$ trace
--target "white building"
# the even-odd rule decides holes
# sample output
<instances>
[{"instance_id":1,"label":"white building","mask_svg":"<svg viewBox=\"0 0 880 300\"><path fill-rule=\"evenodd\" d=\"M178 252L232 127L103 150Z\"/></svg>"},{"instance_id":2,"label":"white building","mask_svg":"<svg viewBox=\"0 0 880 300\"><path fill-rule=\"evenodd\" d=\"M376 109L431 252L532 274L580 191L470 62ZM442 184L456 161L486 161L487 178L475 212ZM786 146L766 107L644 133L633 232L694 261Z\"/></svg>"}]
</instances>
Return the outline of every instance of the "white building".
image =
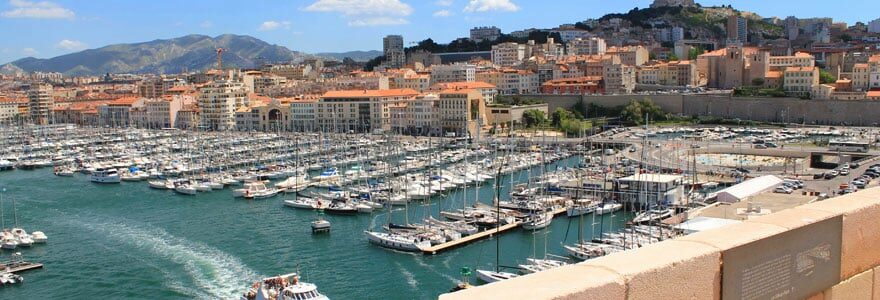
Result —
<instances>
[{"instance_id":1,"label":"white building","mask_svg":"<svg viewBox=\"0 0 880 300\"><path fill-rule=\"evenodd\" d=\"M717 193L717 201L724 203L733 203L738 202L758 194L771 190L783 182L783 180L778 177L771 175L767 175L747 180L722 190Z\"/></svg>"},{"instance_id":2,"label":"white building","mask_svg":"<svg viewBox=\"0 0 880 300\"><path fill-rule=\"evenodd\" d=\"M496 65L504 67L519 66L526 57L526 45L511 42L494 45L493 44L491 52L492 62Z\"/></svg>"},{"instance_id":3,"label":"white building","mask_svg":"<svg viewBox=\"0 0 880 300\"><path fill-rule=\"evenodd\" d=\"M431 75L430 80L431 86L438 83L459 82L475 82L476 66L471 64L452 64L450 65L435 65L431 66Z\"/></svg>"},{"instance_id":4,"label":"white building","mask_svg":"<svg viewBox=\"0 0 880 300\"><path fill-rule=\"evenodd\" d=\"M498 39L501 35L501 30L494 26L489 27L477 27L470 29L470 39L478 43L485 41L494 41Z\"/></svg>"},{"instance_id":5,"label":"white building","mask_svg":"<svg viewBox=\"0 0 880 300\"><path fill-rule=\"evenodd\" d=\"M601 38L594 37L590 38L579 38L571 41L567 43L568 50L569 55L598 55L605 54L607 47L605 40Z\"/></svg>"},{"instance_id":6,"label":"white building","mask_svg":"<svg viewBox=\"0 0 880 300\"><path fill-rule=\"evenodd\" d=\"M27 90L30 118L36 124L48 124L51 119L52 109L54 104L53 93L53 86L46 84L38 84L30 86Z\"/></svg>"},{"instance_id":7,"label":"white building","mask_svg":"<svg viewBox=\"0 0 880 300\"><path fill-rule=\"evenodd\" d=\"M868 23L868 29L867 29L869 33L880 33L880 18L877 19L872 21Z\"/></svg>"},{"instance_id":8,"label":"white building","mask_svg":"<svg viewBox=\"0 0 880 300\"><path fill-rule=\"evenodd\" d=\"M682 176L677 175L641 173L618 179L617 184L624 201L629 202L635 202L644 205L671 205L680 204L684 198L684 188L682 184Z\"/></svg>"},{"instance_id":9,"label":"white building","mask_svg":"<svg viewBox=\"0 0 880 300\"><path fill-rule=\"evenodd\" d=\"M237 109L248 105L247 90L243 83L235 81L219 80L211 83L201 88L198 103L200 110L200 123L206 129L223 131L235 129L235 112Z\"/></svg>"}]
</instances>

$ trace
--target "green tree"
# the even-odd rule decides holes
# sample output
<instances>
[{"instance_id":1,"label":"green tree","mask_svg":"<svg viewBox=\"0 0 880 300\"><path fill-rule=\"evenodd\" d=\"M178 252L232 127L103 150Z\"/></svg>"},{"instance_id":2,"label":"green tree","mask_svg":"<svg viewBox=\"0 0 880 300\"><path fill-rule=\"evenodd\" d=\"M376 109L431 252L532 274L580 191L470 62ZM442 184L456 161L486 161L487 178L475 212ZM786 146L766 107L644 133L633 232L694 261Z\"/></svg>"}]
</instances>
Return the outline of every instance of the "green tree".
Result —
<instances>
[{"instance_id":1,"label":"green tree","mask_svg":"<svg viewBox=\"0 0 880 300\"><path fill-rule=\"evenodd\" d=\"M560 128L564 122L570 119L574 119L575 118L574 114L570 111L563 108L559 107L551 115L551 125L555 127Z\"/></svg>"},{"instance_id":2,"label":"green tree","mask_svg":"<svg viewBox=\"0 0 880 300\"><path fill-rule=\"evenodd\" d=\"M668 60L671 61L678 61L680 60L678 56L677 56L673 53L672 53L668 56Z\"/></svg>"},{"instance_id":3,"label":"green tree","mask_svg":"<svg viewBox=\"0 0 880 300\"><path fill-rule=\"evenodd\" d=\"M754 78L752 81L752 85L755 86L763 86L765 82L765 79L763 78Z\"/></svg>"},{"instance_id":4,"label":"green tree","mask_svg":"<svg viewBox=\"0 0 880 300\"><path fill-rule=\"evenodd\" d=\"M529 128L541 125L546 122L546 117L544 112L540 110L535 109L531 109L523 112L523 125Z\"/></svg>"},{"instance_id":5,"label":"green tree","mask_svg":"<svg viewBox=\"0 0 880 300\"><path fill-rule=\"evenodd\" d=\"M820 69L819 74L820 83L825 84L833 83L836 82L836 78L828 72L824 70Z\"/></svg>"}]
</instances>

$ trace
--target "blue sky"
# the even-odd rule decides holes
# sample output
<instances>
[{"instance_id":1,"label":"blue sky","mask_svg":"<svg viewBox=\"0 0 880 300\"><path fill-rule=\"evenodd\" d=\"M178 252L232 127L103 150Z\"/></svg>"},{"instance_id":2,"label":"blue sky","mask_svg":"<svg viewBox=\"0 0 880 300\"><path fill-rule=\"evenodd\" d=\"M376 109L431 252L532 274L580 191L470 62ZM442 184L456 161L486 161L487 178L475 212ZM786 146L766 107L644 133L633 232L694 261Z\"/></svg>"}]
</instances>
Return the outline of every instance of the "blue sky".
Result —
<instances>
[{"instance_id":1,"label":"blue sky","mask_svg":"<svg viewBox=\"0 0 880 300\"><path fill-rule=\"evenodd\" d=\"M579 0L253 0L243 1L221 0L153 0L149 1L119 0L0 0L0 63L30 56L45 58L116 43L140 42L197 33L214 36L225 33L251 35L271 43L310 53L381 49L381 37L387 34L402 34L408 43L430 37L439 42L447 42L455 38L466 36L470 27L495 24L505 32L531 27L544 28L601 16L607 13L624 12L633 8L647 6L653 1ZM880 17L880 0L844 0L832 1L806 0L720 1L697 1L704 5L733 4L735 8L756 12L764 16L785 16L794 14L799 17L826 16L852 24L857 21L866 22Z\"/></svg>"}]
</instances>

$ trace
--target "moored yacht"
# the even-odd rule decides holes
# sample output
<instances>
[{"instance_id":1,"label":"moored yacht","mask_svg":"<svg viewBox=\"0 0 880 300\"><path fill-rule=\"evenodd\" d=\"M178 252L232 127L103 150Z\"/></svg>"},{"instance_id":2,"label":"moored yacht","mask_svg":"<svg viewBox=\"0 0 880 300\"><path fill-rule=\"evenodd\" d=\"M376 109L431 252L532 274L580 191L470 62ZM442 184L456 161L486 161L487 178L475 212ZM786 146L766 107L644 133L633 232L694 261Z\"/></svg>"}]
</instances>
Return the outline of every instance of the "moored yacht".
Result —
<instances>
[{"instance_id":1,"label":"moored yacht","mask_svg":"<svg viewBox=\"0 0 880 300\"><path fill-rule=\"evenodd\" d=\"M90 181L98 183L121 183L121 178L118 172L115 168L98 168L93 171L89 177Z\"/></svg>"}]
</instances>

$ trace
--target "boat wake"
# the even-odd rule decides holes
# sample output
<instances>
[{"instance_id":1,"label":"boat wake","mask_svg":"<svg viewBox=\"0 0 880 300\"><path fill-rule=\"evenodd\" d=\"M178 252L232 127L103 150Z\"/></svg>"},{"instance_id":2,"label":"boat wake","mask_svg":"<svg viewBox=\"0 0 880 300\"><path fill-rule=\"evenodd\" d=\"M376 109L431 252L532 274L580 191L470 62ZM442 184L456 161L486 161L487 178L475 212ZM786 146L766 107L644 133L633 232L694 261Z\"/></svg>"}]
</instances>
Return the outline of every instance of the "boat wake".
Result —
<instances>
[{"instance_id":1,"label":"boat wake","mask_svg":"<svg viewBox=\"0 0 880 300\"><path fill-rule=\"evenodd\" d=\"M131 246L140 251L146 252L152 257L156 257L182 267L192 282L193 287L187 287L188 284L175 280L166 281L166 286L176 291L198 299L227 299L234 298L253 281L258 280L259 276L235 257L209 246L172 235L159 228L144 228L121 222L114 222L102 223L74 221L77 225L117 241ZM168 279L175 277L169 273L164 273L164 277Z\"/></svg>"},{"instance_id":2,"label":"boat wake","mask_svg":"<svg viewBox=\"0 0 880 300\"><path fill-rule=\"evenodd\" d=\"M415 277L413 273L412 273L402 266L399 262L395 262L396 265L399 271L406 279L407 283L412 289L417 290L418 290L418 282Z\"/></svg>"}]
</instances>

